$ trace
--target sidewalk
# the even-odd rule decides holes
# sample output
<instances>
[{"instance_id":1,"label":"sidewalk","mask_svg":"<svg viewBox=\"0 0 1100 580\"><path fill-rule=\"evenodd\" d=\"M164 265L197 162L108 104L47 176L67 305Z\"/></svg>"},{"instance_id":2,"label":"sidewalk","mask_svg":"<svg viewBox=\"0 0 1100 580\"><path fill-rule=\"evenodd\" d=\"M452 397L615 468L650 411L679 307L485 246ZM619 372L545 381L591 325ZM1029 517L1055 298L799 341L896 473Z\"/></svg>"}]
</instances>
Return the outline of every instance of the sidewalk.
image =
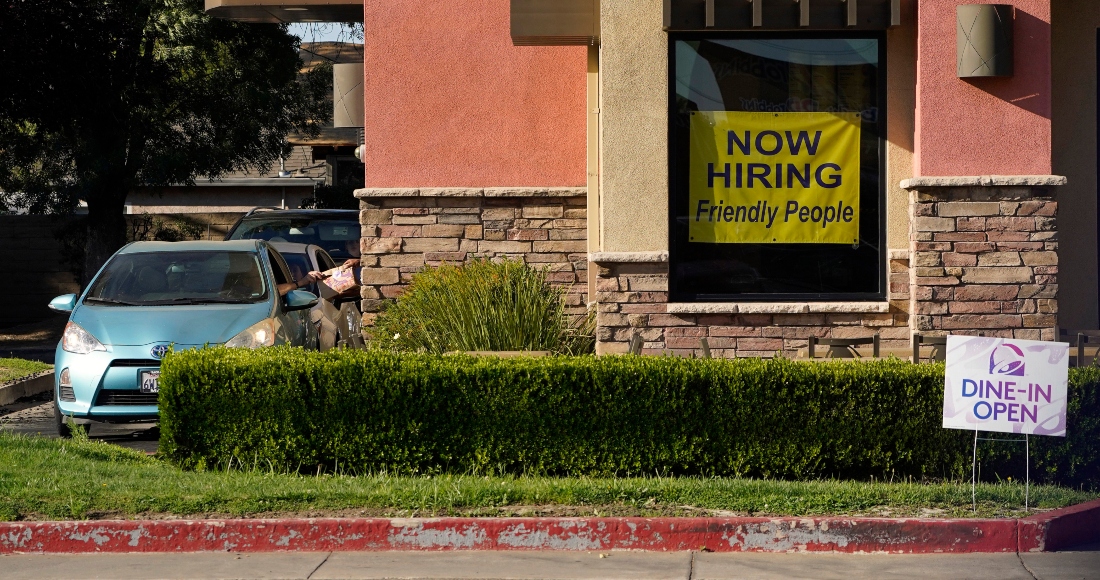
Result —
<instances>
[{"instance_id":1,"label":"sidewalk","mask_svg":"<svg viewBox=\"0 0 1100 580\"><path fill-rule=\"evenodd\" d=\"M223 578L366 579L398 578L411 579L524 579L693 580L758 579L765 580L881 578L922 580L964 578L978 580L1057 580L1100 579L1100 551L1022 554L896 555L830 554L779 554L757 553L723 554L693 552L330 552L57 555L0 555L0 576L6 580L107 578L116 579L219 579Z\"/></svg>"}]
</instances>

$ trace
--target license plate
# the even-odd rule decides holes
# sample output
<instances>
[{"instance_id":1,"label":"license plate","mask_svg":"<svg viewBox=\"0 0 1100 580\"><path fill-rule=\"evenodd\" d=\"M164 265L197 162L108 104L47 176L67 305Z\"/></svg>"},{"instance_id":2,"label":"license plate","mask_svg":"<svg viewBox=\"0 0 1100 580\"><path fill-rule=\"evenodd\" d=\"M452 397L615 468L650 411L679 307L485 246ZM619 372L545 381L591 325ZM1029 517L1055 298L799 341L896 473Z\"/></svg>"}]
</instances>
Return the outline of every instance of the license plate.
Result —
<instances>
[{"instance_id":1,"label":"license plate","mask_svg":"<svg viewBox=\"0 0 1100 580\"><path fill-rule=\"evenodd\" d=\"M159 393L159 382L160 370L155 371L140 371L140 393Z\"/></svg>"}]
</instances>

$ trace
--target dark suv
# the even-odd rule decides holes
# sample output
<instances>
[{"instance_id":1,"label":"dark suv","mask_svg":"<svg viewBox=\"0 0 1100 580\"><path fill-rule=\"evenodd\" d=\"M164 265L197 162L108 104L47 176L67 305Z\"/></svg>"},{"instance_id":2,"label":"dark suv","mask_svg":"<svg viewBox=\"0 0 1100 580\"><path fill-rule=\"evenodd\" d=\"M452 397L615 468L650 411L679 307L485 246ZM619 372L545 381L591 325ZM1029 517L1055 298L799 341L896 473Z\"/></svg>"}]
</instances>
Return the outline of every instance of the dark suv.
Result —
<instances>
[{"instance_id":1,"label":"dark suv","mask_svg":"<svg viewBox=\"0 0 1100 580\"><path fill-rule=\"evenodd\" d=\"M361 233L358 210L351 210L254 208L236 222L226 236L224 240L260 239L275 243L284 242L316 245L326 250L338 265L348 258L358 258Z\"/></svg>"}]
</instances>

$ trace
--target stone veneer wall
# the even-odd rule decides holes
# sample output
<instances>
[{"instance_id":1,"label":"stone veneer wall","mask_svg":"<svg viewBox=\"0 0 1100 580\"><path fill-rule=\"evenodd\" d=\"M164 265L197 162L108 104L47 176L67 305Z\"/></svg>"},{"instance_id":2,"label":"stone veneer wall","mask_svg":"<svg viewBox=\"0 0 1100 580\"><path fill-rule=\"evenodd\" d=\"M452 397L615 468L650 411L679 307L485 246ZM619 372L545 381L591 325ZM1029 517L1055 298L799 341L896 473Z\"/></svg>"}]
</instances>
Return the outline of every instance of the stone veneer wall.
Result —
<instances>
[{"instance_id":1,"label":"stone veneer wall","mask_svg":"<svg viewBox=\"0 0 1100 580\"><path fill-rule=\"evenodd\" d=\"M1037 340L1054 340L1057 322L1058 264L1058 243L1056 227L1057 202L1053 199L1053 187L1067 182L1063 176L998 177L916 178L902 182L902 187L911 190L912 320L913 331L931 334L969 334Z\"/></svg>"},{"instance_id":2,"label":"stone veneer wall","mask_svg":"<svg viewBox=\"0 0 1100 580\"><path fill-rule=\"evenodd\" d=\"M362 232L361 246L363 270L362 302L365 325L371 325L386 300L396 298L415 274L426 265L462 262L472 259L505 257L523 260L532 266L549 268L548 280L565 287L570 313L579 314L585 311L587 300L587 229L586 188L424 188L390 189L369 188L357 190L355 194L360 200Z\"/></svg>"},{"instance_id":3,"label":"stone veneer wall","mask_svg":"<svg viewBox=\"0 0 1100 580\"><path fill-rule=\"evenodd\" d=\"M638 334L644 340L643 354L701 355L700 339L706 337L713 357L771 357L778 354L794 357L799 349L807 346L809 337L858 338L880 333L883 348L907 348L910 340L907 252L901 251L890 254L890 298L889 302L759 303L669 304L668 299L668 266L666 253L597 253L590 257L597 265L597 354L626 352L633 335Z\"/></svg>"},{"instance_id":4,"label":"stone veneer wall","mask_svg":"<svg viewBox=\"0 0 1100 580\"><path fill-rule=\"evenodd\" d=\"M853 338L880 334L883 348L908 349L911 332L969 334L1053 340L1057 311L1057 205L1050 191L1066 179L1052 176L1004 178L914 178L901 184L910 191L910 249L889 251L888 300L881 302L675 304L668 302L668 264L665 252L598 252L588 255L585 188L366 189L355 192L361 203L364 322L369 325L386 300L395 298L424 265L506 256L549 267L551 281L568 287L572 312L583 313L587 299L587 271L589 260L596 265L597 354L626 352L635 333L644 340L644 354L701 355L700 339L706 336L713 357L794 356L812 337Z\"/></svg>"}]
</instances>

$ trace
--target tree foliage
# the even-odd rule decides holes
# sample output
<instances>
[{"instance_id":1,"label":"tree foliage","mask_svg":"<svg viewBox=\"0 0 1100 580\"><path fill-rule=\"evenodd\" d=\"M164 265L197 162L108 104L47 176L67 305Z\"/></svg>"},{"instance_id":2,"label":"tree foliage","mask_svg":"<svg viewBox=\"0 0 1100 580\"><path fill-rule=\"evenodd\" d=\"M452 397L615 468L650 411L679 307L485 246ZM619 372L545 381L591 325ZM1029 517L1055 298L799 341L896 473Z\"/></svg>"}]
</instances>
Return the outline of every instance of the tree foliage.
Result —
<instances>
[{"instance_id":1,"label":"tree foliage","mask_svg":"<svg viewBox=\"0 0 1100 580\"><path fill-rule=\"evenodd\" d=\"M202 0L0 0L0 57L5 64L5 80L0 85L0 189L6 192L5 206L40 213L68 213L83 199L88 206L85 272L89 276L127 239L123 212L126 195L136 187L192 184L196 176L217 177L231 171L270 166L287 150L287 133L316 134L316 122L327 119L327 82L322 71L299 76L298 39L288 33L285 25L247 24L215 19L204 14Z\"/></svg>"}]
</instances>

